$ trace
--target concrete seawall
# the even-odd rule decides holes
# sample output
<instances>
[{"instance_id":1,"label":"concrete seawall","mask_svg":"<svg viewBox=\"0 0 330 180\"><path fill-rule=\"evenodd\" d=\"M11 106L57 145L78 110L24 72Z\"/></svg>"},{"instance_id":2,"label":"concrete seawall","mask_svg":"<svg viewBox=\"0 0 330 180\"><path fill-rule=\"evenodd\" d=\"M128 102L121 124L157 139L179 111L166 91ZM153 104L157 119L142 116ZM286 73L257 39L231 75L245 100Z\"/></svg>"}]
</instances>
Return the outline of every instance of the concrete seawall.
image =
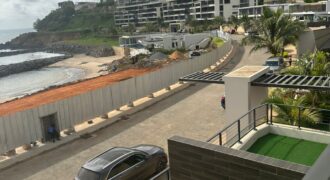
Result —
<instances>
[{"instance_id":1,"label":"concrete seawall","mask_svg":"<svg viewBox=\"0 0 330 180\"><path fill-rule=\"evenodd\" d=\"M72 57L72 55L67 55L69 54L62 56L58 57L46 58L28 61L23 62L21 63L5 65L0 65L0 78L6 76L13 74L19 73L27 71L34 70L44 67L62 60L68 58Z\"/></svg>"}]
</instances>

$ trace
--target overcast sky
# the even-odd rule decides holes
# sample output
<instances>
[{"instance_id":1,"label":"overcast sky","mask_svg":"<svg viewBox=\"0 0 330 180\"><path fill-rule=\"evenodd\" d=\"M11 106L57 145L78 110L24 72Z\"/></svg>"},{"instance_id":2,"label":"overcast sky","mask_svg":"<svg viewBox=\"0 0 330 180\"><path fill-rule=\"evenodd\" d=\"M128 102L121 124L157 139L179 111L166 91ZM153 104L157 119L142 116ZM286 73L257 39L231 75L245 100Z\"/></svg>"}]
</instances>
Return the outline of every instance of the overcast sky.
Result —
<instances>
[{"instance_id":1,"label":"overcast sky","mask_svg":"<svg viewBox=\"0 0 330 180\"><path fill-rule=\"evenodd\" d=\"M45 17L48 13L57 8L57 3L65 0L0 0L0 29L11 29L32 28L34 23L36 19ZM74 0L75 2L80 1L100 1L98 0Z\"/></svg>"}]
</instances>

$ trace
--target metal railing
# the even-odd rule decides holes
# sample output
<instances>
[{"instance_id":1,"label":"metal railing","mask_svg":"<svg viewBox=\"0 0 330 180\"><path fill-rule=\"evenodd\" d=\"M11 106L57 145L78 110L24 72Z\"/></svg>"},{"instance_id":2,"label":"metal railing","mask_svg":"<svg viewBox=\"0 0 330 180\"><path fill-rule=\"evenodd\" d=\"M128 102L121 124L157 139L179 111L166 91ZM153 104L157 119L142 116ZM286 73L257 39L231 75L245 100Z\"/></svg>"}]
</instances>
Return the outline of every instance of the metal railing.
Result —
<instances>
[{"instance_id":1,"label":"metal railing","mask_svg":"<svg viewBox=\"0 0 330 180\"><path fill-rule=\"evenodd\" d=\"M245 114L229 125L225 128L218 132L206 141L208 142L212 142L213 143L218 142L219 145L230 147L236 143L236 142L240 142L241 138L261 124L268 122L268 104L263 104L249 111Z\"/></svg>"},{"instance_id":2,"label":"metal railing","mask_svg":"<svg viewBox=\"0 0 330 180\"><path fill-rule=\"evenodd\" d=\"M166 168L162 171L157 174L149 179L150 180L170 180L170 168L168 167Z\"/></svg>"},{"instance_id":3,"label":"metal railing","mask_svg":"<svg viewBox=\"0 0 330 180\"><path fill-rule=\"evenodd\" d=\"M299 129L303 127L308 128L319 130L328 131L330 132L330 110L318 108L314 108L299 106L293 106L281 104L271 104L266 103L256 107L246 113L225 128L221 130L206 141L212 143L218 142L217 143L223 146L230 147L234 145L235 143L240 142L243 137L251 131L256 129L259 126L266 123L270 125L277 123L290 125L295 126ZM170 167L167 168L155 175L149 180L170 180ZM278 109L284 108L285 106L286 110L291 112L292 117L291 121L283 121L279 113ZM311 115L309 112L319 117L320 121L309 123L305 122L305 116Z\"/></svg>"},{"instance_id":4,"label":"metal railing","mask_svg":"<svg viewBox=\"0 0 330 180\"><path fill-rule=\"evenodd\" d=\"M313 108L300 106L293 106L281 104L263 104L259 106L254 108L223 129L218 132L214 135L205 141L212 143L215 143L223 146L230 147L234 145L235 143L240 142L242 138L252 130L256 129L260 125L266 123L272 125L273 123L288 124L286 125L296 126L299 130L303 127L315 130L330 131L330 110L317 108ZM316 117L315 121L310 121L313 119L310 117Z\"/></svg>"}]
</instances>

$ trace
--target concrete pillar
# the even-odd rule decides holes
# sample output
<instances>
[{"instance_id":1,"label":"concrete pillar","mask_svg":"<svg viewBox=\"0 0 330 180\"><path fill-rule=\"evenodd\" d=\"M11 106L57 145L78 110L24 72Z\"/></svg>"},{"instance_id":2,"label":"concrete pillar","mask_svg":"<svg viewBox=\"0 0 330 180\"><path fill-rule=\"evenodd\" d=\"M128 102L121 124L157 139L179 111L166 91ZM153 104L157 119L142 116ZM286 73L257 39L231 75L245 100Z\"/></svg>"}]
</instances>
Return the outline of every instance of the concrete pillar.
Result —
<instances>
[{"instance_id":1,"label":"concrete pillar","mask_svg":"<svg viewBox=\"0 0 330 180\"><path fill-rule=\"evenodd\" d=\"M225 86L226 108L225 113L226 121L227 125L228 125L235 121L250 110L255 107L262 104L268 94L268 87L263 87L251 86L251 82L268 72L270 68L263 66L245 66L232 72L223 77L223 79L225 82Z\"/></svg>"}]
</instances>

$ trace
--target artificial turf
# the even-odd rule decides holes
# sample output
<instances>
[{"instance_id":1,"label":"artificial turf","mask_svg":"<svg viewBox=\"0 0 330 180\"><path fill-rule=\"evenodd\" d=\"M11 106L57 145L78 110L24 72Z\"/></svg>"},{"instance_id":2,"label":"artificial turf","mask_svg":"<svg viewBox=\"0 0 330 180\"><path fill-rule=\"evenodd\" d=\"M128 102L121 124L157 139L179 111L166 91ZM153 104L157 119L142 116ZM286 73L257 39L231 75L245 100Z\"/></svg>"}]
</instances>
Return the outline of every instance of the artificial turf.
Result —
<instances>
[{"instance_id":1,"label":"artificial turf","mask_svg":"<svg viewBox=\"0 0 330 180\"><path fill-rule=\"evenodd\" d=\"M284 160L310 166L314 165L313 164L327 146L327 144L325 144L299 139L283 136L273 134L269 134L262 137L257 140L248 150L250 152L271 157Z\"/></svg>"}]
</instances>

